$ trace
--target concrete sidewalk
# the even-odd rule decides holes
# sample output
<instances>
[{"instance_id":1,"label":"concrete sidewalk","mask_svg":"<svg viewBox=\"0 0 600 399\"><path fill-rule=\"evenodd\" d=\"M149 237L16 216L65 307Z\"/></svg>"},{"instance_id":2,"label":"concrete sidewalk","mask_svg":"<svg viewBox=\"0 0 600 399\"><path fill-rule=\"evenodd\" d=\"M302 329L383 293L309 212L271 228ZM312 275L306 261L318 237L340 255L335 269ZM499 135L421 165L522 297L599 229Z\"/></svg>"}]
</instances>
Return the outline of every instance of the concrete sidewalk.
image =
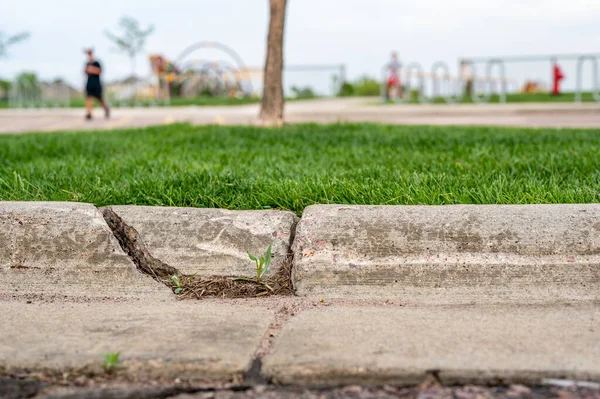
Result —
<instances>
[{"instance_id":1,"label":"concrete sidewalk","mask_svg":"<svg viewBox=\"0 0 600 399\"><path fill-rule=\"evenodd\" d=\"M283 384L315 386L336 386L341 384L384 385L416 385L432 376L446 384L540 383L544 378L565 378L600 382L600 343L600 307L598 303L545 306L404 306L400 304L377 302L324 301L292 298L186 301L167 304L148 301L131 303L82 303L0 301L0 310L4 321L0 326L0 370L4 375L28 370L43 374L68 373L73 376L102 374L103 354L120 351L123 368L117 374L142 381L161 378L169 382L177 379L200 383L250 383L271 381ZM262 359L263 367L251 372L255 359Z\"/></svg>"},{"instance_id":2,"label":"concrete sidewalk","mask_svg":"<svg viewBox=\"0 0 600 399\"><path fill-rule=\"evenodd\" d=\"M535 127L600 127L600 103L532 103L498 104L433 104L415 105L411 104L391 105L381 105L376 98L341 98L304 101L295 101L286 103L285 116L287 123L304 123L373 122L397 124L450 125L481 125ZM44 110L32 109L16 110L8 109L0 110L0 133L19 133L35 131L60 131L108 129L170 124L176 122L186 122L197 125L216 124L236 125L256 123L259 107L256 103L251 105L233 106L130 108L114 109L110 120L106 120L97 112L98 117L90 122L83 119L83 109L48 109Z\"/></svg>"},{"instance_id":3,"label":"concrete sidewalk","mask_svg":"<svg viewBox=\"0 0 600 399\"><path fill-rule=\"evenodd\" d=\"M209 209L130 207L113 207L128 224L125 234L137 233L146 253L176 264L178 269L226 277L244 273L243 250L258 250L271 241L279 241L273 261L292 251L297 295L234 299L178 300L166 284L136 270L136 260L123 250L101 213L90 204L0 202L0 377L31 378L69 385L97 379L104 383L175 384L262 384L270 382L310 386L349 384L404 386L432 379L447 384L540 383L545 377L600 381L600 240L600 205L459 206L437 207L384 207L314 206L306 210L297 227L295 215L278 211L224 211ZM120 351L124 368L111 375L102 370L103 355ZM371 272L378 276L375 284L362 284ZM383 260L394 267L377 275ZM346 277L340 281L339 267L346 268ZM457 260L449 254L459 253L466 265ZM255 266L247 260L248 271Z\"/></svg>"}]
</instances>

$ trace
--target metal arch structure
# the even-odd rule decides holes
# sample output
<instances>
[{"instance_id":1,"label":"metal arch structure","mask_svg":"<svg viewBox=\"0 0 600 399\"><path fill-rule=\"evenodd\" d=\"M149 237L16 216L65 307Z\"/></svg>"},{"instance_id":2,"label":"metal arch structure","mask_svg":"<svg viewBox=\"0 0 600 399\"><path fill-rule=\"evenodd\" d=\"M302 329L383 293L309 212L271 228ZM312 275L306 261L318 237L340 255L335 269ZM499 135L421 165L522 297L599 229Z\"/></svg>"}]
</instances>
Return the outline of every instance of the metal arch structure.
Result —
<instances>
[{"instance_id":1,"label":"metal arch structure","mask_svg":"<svg viewBox=\"0 0 600 399\"><path fill-rule=\"evenodd\" d=\"M449 67L446 63L442 61L438 61L433 64L431 69L432 83L432 96L435 100L436 97L442 97L446 103L453 104L461 101L463 97L459 88L455 97L452 93L452 81ZM445 82L447 83L447 94L443 94L440 88L440 84ZM438 77L437 71L440 69L444 70L443 71L441 77ZM462 82L460 79L456 86L460 87Z\"/></svg>"},{"instance_id":2,"label":"metal arch structure","mask_svg":"<svg viewBox=\"0 0 600 399\"><path fill-rule=\"evenodd\" d=\"M200 83L200 86L207 87L212 87L211 91L216 95L223 95L226 91L235 90L251 96L252 92L251 81L248 73L249 69L247 68L243 71L239 71L231 61L223 60L209 60L203 59L201 60L190 60L183 64L180 70L181 72L180 79L184 82L189 79L192 81L199 79L196 83ZM215 79L219 82L215 87Z\"/></svg>"},{"instance_id":3,"label":"metal arch structure","mask_svg":"<svg viewBox=\"0 0 600 399\"><path fill-rule=\"evenodd\" d=\"M489 91L485 92L485 85L484 88L484 94L480 97L476 91L476 84L474 83L471 87L471 91L470 95L474 103L487 103L491 98L493 90L492 89L492 74L493 68L496 64L500 71L500 93L499 95L501 103L506 103L505 66L503 60L498 58L492 58L487 61L486 66L486 79L484 82L484 86L486 83L490 87ZM475 64L470 61L470 66L472 70L472 75L473 83L477 81L477 76Z\"/></svg>"},{"instance_id":4,"label":"metal arch structure","mask_svg":"<svg viewBox=\"0 0 600 399\"><path fill-rule=\"evenodd\" d=\"M240 55L236 51L229 47L219 42L207 41L202 41L194 44L185 49L179 56L175 61L175 65L179 66L183 61L187 57L192 53L198 50L210 48L215 49L222 51L228 55L234 60L237 65L239 70L242 70L246 68L245 64Z\"/></svg>"},{"instance_id":5,"label":"metal arch structure","mask_svg":"<svg viewBox=\"0 0 600 399\"><path fill-rule=\"evenodd\" d=\"M237 65L237 72L245 72L247 68L243 60L239 54L235 50L228 46L219 42L209 41L203 41L194 44L186 48L179 56L174 63L178 67L180 67L184 60L191 54L196 51L203 49L216 49L221 51L228 55ZM248 83L248 91L251 92L253 91L252 84L249 80Z\"/></svg>"},{"instance_id":6,"label":"metal arch structure","mask_svg":"<svg viewBox=\"0 0 600 399\"><path fill-rule=\"evenodd\" d=\"M416 75L418 82L418 98L420 103L425 103L429 102L425 95L425 81L424 70L421 64L417 62L412 62L405 67L406 81L406 89L403 97L400 102L405 102L410 101L411 95L411 76ZM412 72L416 70L416 74Z\"/></svg>"},{"instance_id":7,"label":"metal arch structure","mask_svg":"<svg viewBox=\"0 0 600 399\"><path fill-rule=\"evenodd\" d=\"M224 60L193 59L181 65L180 69L181 73L185 73L191 70L197 71L198 70L203 70L211 68L221 68L228 71L233 71L237 72L237 67L233 66L231 62Z\"/></svg>"}]
</instances>

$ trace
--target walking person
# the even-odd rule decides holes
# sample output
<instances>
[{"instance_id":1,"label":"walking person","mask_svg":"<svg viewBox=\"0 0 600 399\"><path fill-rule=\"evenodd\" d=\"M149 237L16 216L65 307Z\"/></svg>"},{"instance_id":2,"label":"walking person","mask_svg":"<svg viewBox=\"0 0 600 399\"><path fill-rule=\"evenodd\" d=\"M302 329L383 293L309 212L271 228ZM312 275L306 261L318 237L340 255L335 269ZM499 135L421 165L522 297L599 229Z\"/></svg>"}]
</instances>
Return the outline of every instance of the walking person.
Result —
<instances>
[{"instance_id":1,"label":"walking person","mask_svg":"<svg viewBox=\"0 0 600 399\"><path fill-rule=\"evenodd\" d=\"M397 53L393 52L391 55L391 61L387 66L388 70L388 74L387 89L386 96L388 100L392 99L401 98L403 96L401 83L400 78L400 70L402 66L398 59Z\"/></svg>"},{"instance_id":2,"label":"walking person","mask_svg":"<svg viewBox=\"0 0 600 399\"><path fill-rule=\"evenodd\" d=\"M86 111L86 119L91 120L92 116L93 100L97 99L105 111L105 117L109 119L110 113L109 108L103 99L102 87L100 77L102 70L100 63L94 59L93 50L92 48L84 50L88 57L88 61L84 71L87 76L86 93L86 99L85 103Z\"/></svg>"}]
</instances>

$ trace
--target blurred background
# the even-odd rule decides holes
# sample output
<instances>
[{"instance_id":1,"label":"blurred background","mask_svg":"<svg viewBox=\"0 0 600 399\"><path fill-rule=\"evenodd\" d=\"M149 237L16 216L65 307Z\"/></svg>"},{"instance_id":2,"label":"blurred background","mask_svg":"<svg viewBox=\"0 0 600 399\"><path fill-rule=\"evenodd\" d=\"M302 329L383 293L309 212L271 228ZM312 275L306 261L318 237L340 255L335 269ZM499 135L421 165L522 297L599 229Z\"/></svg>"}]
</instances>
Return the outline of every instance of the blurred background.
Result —
<instances>
[{"instance_id":1,"label":"blurred background","mask_svg":"<svg viewBox=\"0 0 600 399\"><path fill-rule=\"evenodd\" d=\"M284 76L285 95L290 98L310 98L322 96L381 96L387 72L385 66L395 50L404 69L401 74L409 101L439 101L442 95L464 96L460 101L468 101L467 81L472 80L477 93L486 101L499 101L502 87L507 92L507 101L574 101L576 89L582 90L582 101L593 101L597 75L597 44L600 38L600 2L589 0L368 0L290 0L288 7L284 48L285 63ZM149 105L154 104L195 105L251 102L260 97L268 20L268 2L261 0L201 0L193 2L145 0L86 2L63 0L49 2L23 0L3 4L0 18L0 107L77 106L83 104L82 91L85 83L83 47L92 47L103 68L103 79L110 102L116 105ZM560 83L561 96L551 98L554 65L559 66L564 79ZM141 46L127 50L127 39ZM489 59L497 61L491 70L487 71Z\"/></svg>"}]
</instances>

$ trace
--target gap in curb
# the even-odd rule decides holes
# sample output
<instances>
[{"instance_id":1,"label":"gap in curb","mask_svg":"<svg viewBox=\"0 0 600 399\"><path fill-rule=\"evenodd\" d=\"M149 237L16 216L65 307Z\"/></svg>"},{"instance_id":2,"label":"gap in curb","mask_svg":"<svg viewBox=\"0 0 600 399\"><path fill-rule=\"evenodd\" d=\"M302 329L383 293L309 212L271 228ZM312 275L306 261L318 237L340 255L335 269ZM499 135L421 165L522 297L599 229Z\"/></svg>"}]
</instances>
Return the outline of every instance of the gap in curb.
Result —
<instances>
[{"instance_id":1,"label":"gap in curb","mask_svg":"<svg viewBox=\"0 0 600 399\"><path fill-rule=\"evenodd\" d=\"M230 298L250 298L276 296L293 296L294 292L291 279L293 256L291 248L294 239L297 222L293 223L290 236L289 249L286 260L276 273L266 278L263 283L258 283L252 279L235 276L207 276L185 275L177 269L154 257L145 246L141 237L137 230L128 224L115 212L109 207L104 207L99 209L104 219L123 250L131 259L139 271L166 285L174 292L177 288L171 277L176 276L181 284L181 290L177 295L177 299Z\"/></svg>"}]
</instances>

